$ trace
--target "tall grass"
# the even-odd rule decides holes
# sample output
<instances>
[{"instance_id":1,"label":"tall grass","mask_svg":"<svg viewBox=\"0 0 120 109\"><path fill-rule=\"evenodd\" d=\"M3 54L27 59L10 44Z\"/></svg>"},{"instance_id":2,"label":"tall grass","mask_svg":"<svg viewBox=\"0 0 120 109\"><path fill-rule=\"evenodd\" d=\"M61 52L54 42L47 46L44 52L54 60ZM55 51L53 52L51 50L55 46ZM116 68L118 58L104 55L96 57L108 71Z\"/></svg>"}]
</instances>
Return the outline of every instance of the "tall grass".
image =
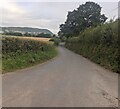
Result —
<instances>
[{"instance_id":1,"label":"tall grass","mask_svg":"<svg viewBox=\"0 0 120 109\"><path fill-rule=\"evenodd\" d=\"M106 68L110 69L116 72L120 72L120 67L118 63L119 62L118 46L118 20L117 20L114 22L108 23L100 25L94 28L88 28L79 34L81 35L77 36L79 37L69 38L66 43L66 47L72 50L77 53L82 55L87 58L88 58L93 61L105 67Z\"/></svg>"}]
</instances>

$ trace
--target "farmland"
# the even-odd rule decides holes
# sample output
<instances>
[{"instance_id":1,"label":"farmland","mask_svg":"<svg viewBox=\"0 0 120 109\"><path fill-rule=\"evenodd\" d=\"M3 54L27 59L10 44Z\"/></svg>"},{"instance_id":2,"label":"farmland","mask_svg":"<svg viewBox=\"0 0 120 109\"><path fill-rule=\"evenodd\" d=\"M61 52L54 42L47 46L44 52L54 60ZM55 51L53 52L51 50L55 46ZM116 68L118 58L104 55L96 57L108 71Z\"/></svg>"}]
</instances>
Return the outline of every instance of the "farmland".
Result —
<instances>
[{"instance_id":1,"label":"farmland","mask_svg":"<svg viewBox=\"0 0 120 109\"><path fill-rule=\"evenodd\" d=\"M24 39L29 39L42 41L46 42L50 42L48 41L52 38L44 38L38 37L40 38L36 37L31 37L21 36L23 37L19 36L14 36L6 35L8 36L4 35L2 35L0 36L7 37L17 38Z\"/></svg>"},{"instance_id":2,"label":"farmland","mask_svg":"<svg viewBox=\"0 0 120 109\"><path fill-rule=\"evenodd\" d=\"M19 69L34 65L40 63L41 63L52 58L57 55L57 52L55 46L51 43L49 43L50 38L41 38L25 37L16 37L12 36L14 37L3 37L2 40L2 67L3 73L13 71L17 69Z\"/></svg>"},{"instance_id":3,"label":"farmland","mask_svg":"<svg viewBox=\"0 0 120 109\"><path fill-rule=\"evenodd\" d=\"M47 42L52 38L42 38L30 37L21 37L24 39L29 39L41 41Z\"/></svg>"}]
</instances>

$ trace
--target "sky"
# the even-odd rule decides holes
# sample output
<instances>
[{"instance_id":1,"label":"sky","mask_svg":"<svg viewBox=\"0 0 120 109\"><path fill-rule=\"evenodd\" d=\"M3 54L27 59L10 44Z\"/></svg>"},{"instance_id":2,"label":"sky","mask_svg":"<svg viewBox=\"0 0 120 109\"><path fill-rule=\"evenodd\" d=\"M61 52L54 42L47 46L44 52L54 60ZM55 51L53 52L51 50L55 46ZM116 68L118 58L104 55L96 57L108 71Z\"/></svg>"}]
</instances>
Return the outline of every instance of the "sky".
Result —
<instances>
[{"instance_id":1,"label":"sky","mask_svg":"<svg viewBox=\"0 0 120 109\"><path fill-rule=\"evenodd\" d=\"M78 8L81 4L85 3L85 0L49 0L49 3L48 0L11 0L0 0L0 26L12 26L17 27L15 26L26 27L33 27L37 28L48 29L54 33L56 35L59 30L59 25L64 23L67 17L68 12ZM99 4L102 8L102 14L105 14L108 18L109 19L117 18L118 14L118 0L93 0L93 2L95 2Z\"/></svg>"}]
</instances>

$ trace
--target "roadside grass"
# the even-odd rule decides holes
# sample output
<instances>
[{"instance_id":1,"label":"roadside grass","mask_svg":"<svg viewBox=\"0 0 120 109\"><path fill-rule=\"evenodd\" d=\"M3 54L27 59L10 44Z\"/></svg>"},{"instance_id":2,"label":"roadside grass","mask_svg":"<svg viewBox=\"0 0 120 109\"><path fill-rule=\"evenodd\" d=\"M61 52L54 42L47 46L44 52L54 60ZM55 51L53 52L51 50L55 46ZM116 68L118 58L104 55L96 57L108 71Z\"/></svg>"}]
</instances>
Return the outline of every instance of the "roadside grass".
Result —
<instances>
[{"instance_id":1,"label":"roadside grass","mask_svg":"<svg viewBox=\"0 0 120 109\"><path fill-rule=\"evenodd\" d=\"M2 64L2 71L3 73L15 71L17 69L21 69L32 66L38 64L42 63L50 59L51 59L57 55L57 50L54 48L51 50L43 52L39 51L36 53L31 52L29 53L24 54L26 53L24 53L19 55L19 54L14 57L10 57L9 56L7 57L6 55L6 59L4 58L3 57Z\"/></svg>"},{"instance_id":2,"label":"roadside grass","mask_svg":"<svg viewBox=\"0 0 120 109\"><path fill-rule=\"evenodd\" d=\"M17 39L15 38L3 38L2 58L2 73L5 73L14 71L18 69L22 69L28 67L41 63L42 63L50 59L51 59L57 55L57 49L53 44L45 43L42 42L37 40L38 41L34 40L22 39L22 40L18 38Z\"/></svg>"}]
</instances>

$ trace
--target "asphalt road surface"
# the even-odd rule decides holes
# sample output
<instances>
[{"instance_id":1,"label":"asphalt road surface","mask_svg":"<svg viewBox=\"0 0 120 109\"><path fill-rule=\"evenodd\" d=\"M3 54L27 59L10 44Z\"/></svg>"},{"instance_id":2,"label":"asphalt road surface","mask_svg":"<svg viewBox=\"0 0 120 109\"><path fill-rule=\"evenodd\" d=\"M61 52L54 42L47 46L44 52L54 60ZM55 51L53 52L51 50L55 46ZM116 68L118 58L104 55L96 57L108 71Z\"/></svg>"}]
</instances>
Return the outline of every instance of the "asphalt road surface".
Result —
<instances>
[{"instance_id":1,"label":"asphalt road surface","mask_svg":"<svg viewBox=\"0 0 120 109\"><path fill-rule=\"evenodd\" d=\"M79 55L76 54L70 51L63 47L58 47L59 53L59 55L55 58L43 64L35 66L25 69L3 75L2 81L3 87L3 96L2 103L3 107L109 107L113 107L118 106L118 74L109 71L93 63Z\"/></svg>"}]
</instances>

